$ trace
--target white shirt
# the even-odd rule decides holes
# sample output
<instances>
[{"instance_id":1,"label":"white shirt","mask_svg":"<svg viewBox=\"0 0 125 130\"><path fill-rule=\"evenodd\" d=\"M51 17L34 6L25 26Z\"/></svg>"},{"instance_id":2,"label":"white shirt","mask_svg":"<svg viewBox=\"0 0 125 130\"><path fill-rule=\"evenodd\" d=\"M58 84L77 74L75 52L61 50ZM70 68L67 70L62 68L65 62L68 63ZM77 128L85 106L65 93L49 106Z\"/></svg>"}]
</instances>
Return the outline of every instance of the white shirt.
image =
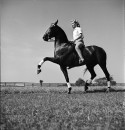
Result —
<instances>
[{"instance_id":1,"label":"white shirt","mask_svg":"<svg viewBox=\"0 0 125 130\"><path fill-rule=\"evenodd\" d=\"M82 39L83 37L83 33L81 28L80 27L76 27L73 31L73 40L77 39L80 35L81 33L82 35Z\"/></svg>"}]
</instances>

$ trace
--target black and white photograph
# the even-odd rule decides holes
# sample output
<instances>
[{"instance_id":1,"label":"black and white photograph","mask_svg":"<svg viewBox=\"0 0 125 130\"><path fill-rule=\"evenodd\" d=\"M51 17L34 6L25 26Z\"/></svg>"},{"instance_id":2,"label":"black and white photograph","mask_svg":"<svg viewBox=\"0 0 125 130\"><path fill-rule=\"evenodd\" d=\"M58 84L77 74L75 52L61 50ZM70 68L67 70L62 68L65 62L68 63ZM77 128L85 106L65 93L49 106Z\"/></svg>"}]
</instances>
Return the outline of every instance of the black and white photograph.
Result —
<instances>
[{"instance_id":1,"label":"black and white photograph","mask_svg":"<svg viewBox=\"0 0 125 130\"><path fill-rule=\"evenodd\" d=\"M3 130L125 130L125 0L0 0L1 24L1 40L0 44L1 48L1 62L0 97L1 101L0 112L0 129Z\"/></svg>"}]
</instances>

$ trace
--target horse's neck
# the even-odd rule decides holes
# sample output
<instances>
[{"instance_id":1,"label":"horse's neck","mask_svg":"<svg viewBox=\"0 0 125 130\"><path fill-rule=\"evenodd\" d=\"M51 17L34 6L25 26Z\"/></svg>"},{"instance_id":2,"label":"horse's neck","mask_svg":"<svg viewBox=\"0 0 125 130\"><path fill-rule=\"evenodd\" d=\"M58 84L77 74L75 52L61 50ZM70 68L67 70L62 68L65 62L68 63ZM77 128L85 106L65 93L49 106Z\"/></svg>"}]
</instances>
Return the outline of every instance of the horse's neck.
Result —
<instances>
[{"instance_id":1,"label":"horse's neck","mask_svg":"<svg viewBox=\"0 0 125 130\"><path fill-rule=\"evenodd\" d=\"M68 39L63 29L58 26L59 27L58 36L57 34L55 38L55 42L54 49L55 47L55 52L60 50L66 47L67 47L68 43Z\"/></svg>"},{"instance_id":2,"label":"horse's neck","mask_svg":"<svg viewBox=\"0 0 125 130\"><path fill-rule=\"evenodd\" d=\"M55 40L55 46L54 44L55 50L56 50L60 49L66 45L66 42L62 41L62 42L59 40Z\"/></svg>"},{"instance_id":3,"label":"horse's neck","mask_svg":"<svg viewBox=\"0 0 125 130\"><path fill-rule=\"evenodd\" d=\"M68 41L67 37L66 37L62 35L55 37L55 47L58 48L64 46L68 43Z\"/></svg>"},{"instance_id":4,"label":"horse's neck","mask_svg":"<svg viewBox=\"0 0 125 130\"><path fill-rule=\"evenodd\" d=\"M68 40L60 37L61 38L55 38L55 44L58 46L63 46L63 44L68 43Z\"/></svg>"},{"instance_id":5,"label":"horse's neck","mask_svg":"<svg viewBox=\"0 0 125 130\"><path fill-rule=\"evenodd\" d=\"M57 30L59 30L58 33L58 34L55 38L57 42L61 44L62 42L62 44L68 42L68 39L66 34L62 28L58 26L59 29Z\"/></svg>"}]
</instances>

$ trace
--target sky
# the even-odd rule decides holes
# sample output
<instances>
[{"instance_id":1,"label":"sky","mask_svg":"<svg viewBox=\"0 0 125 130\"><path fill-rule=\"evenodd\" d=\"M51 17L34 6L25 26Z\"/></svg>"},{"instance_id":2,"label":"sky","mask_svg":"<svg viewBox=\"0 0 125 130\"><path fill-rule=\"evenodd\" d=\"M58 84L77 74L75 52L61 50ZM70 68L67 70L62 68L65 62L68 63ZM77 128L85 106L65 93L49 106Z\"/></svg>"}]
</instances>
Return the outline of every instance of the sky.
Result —
<instances>
[{"instance_id":1,"label":"sky","mask_svg":"<svg viewBox=\"0 0 125 130\"><path fill-rule=\"evenodd\" d=\"M42 67L42 72L37 76L37 65L44 57L48 56L53 57L54 55L54 42L47 42L43 41L42 37L50 25L58 19L59 20L58 24L65 32L69 40L72 40L72 33L71 20L77 19L80 23L83 30L84 37L84 41L86 46L91 45L96 45L102 47L106 51L107 55L107 66L109 73L113 76L115 81L119 83L125 83L125 31L124 24L125 20L124 15L125 8L124 7L125 3L124 0L2 0L1 3L1 81L6 82L39 82L39 80L43 80L45 82L53 83L57 82L64 83L65 79L58 65L50 62L45 62ZM82 78L86 80L90 78L90 73L86 72L85 76L83 78L83 71L86 67L84 66L68 70L70 82L76 82L77 78ZM95 68L97 78L105 76L98 64Z\"/></svg>"}]
</instances>

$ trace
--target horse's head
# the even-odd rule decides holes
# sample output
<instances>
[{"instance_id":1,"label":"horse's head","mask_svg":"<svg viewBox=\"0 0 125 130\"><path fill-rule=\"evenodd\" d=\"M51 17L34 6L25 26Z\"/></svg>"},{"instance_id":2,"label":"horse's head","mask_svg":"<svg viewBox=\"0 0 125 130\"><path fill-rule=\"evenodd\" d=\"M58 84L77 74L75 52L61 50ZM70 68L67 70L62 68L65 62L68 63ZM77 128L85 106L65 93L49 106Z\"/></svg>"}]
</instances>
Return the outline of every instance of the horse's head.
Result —
<instances>
[{"instance_id":1,"label":"horse's head","mask_svg":"<svg viewBox=\"0 0 125 130\"><path fill-rule=\"evenodd\" d=\"M58 19L54 24L53 22L49 28L48 28L43 37L43 40L48 41L52 38L56 36L57 34L58 27L57 29L58 25L57 27Z\"/></svg>"}]
</instances>

